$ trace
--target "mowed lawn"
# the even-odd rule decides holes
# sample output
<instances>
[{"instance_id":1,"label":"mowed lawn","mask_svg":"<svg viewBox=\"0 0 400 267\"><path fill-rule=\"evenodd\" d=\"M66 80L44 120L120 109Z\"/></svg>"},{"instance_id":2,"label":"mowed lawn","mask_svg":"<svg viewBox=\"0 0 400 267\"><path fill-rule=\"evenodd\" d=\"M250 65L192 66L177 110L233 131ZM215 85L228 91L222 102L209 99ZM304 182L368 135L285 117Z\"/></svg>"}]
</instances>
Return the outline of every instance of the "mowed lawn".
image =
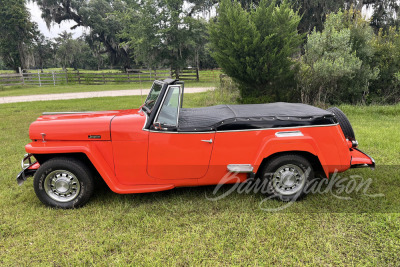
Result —
<instances>
[{"instance_id":1,"label":"mowed lawn","mask_svg":"<svg viewBox=\"0 0 400 267\"><path fill-rule=\"evenodd\" d=\"M59 210L47 208L37 199L30 179L19 187L14 178L20 170L20 160L24 153L24 145L29 142L28 125L44 111L64 111L122 109L137 107L141 104L140 97L103 98L8 104L0 105L0 266L39 265L71 266L78 265L175 265L286 265L357 265L400 266L400 188L400 105L388 107L379 106L365 107L341 106L352 122L361 149L373 156L378 164L376 170L354 169L342 174L346 177L372 178L372 182L367 192L313 194L279 212L266 211L266 209L283 207L281 202L272 200L260 202L266 197L260 194L233 193L219 201L209 201L206 196L211 196L215 187L181 188L157 193L126 195L115 194L105 187L100 187L86 207L74 210ZM209 101L210 93L186 95L184 103L187 107L200 106ZM137 155L132 150L132 159L147 155ZM228 191L230 187L226 186L223 190Z\"/></svg>"}]
</instances>

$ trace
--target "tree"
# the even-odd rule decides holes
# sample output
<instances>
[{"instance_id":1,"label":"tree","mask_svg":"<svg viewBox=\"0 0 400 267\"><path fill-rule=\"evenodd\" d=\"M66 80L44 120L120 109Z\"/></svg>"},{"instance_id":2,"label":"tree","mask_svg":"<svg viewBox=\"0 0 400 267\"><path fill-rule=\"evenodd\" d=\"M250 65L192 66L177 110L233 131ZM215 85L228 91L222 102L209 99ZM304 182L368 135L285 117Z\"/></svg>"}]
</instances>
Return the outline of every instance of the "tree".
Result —
<instances>
[{"instance_id":1,"label":"tree","mask_svg":"<svg viewBox=\"0 0 400 267\"><path fill-rule=\"evenodd\" d=\"M38 31L34 34L33 48L32 49L33 56L35 60L35 65L36 67L41 69L42 73L44 67L48 67L51 65L55 55L55 52L53 48L53 42Z\"/></svg>"},{"instance_id":2,"label":"tree","mask_svg":"<svg viewBox=\"0 0 400 267\"><path fill-rule=\"evenodd\" d=\"M85 41L85 37L81 37L77 39L73 39L71 33L64 31L55 39L56 43L56 57L58 62L62 67L64 69L71 67L75 69L84 68L98 68L99 66L98 59L93 57L93 53L89 46Z\"/></svg>"},{"instance_id":3,"label":"tree","mask_svg":"<svg viewBox=\"0 0 400 267\"><path fill-rule=\"evenodd\" d=\"M131 62L129 49L120 43L122 43L127 40L119 39L118 34L121 30L122 26L119 22L120 20L112 14L115 11L125 11L125 2L117 0L91 0L87 1L69 0L35 0L42 11L42 16L49 27L53 23L60 23L67 20L73 21L77 24L72 27L73 29L79 26L88 27L90 30L89 35L92 40L96 40L102 43L105 50L110 56L111 63L115 65L123 65L125 68L130 67Z\"/></svg>"},{"instance_id":4,"label":"tree","mask_svg":"<svg viewBox=\"0 0 400 267\"><path fill-rule=\"evenodd\" d=\"M93 68L99 70L104 67L105 64L109 62L107 58L107 57L103 44L91 35L84 35L83 37L86 43L89 45L91 52L93 64L88 64Z\"/></svg>"},{"instance_id":5,"label":"tree","mask_svg":"<svg viewBox=\"0 0 400 267\"><path fill-rule=\"evenodd\" d=\"M372 44L375 51L373 61L374 63L380 70L378 78L370 83L370 94L369 101L377 103L387 103L392 104L400 101L400 49L399 51L400 43L400 33L394 27L390 27L386 33L382 28L375 37Z\"/></svg>"},{"instance_id":6,"label":"tree","mask_svg":"<svg viewBox=\"0 0 400 267\"><path fill-rule=\"evenodd\" d=\"M355 1L351 0L337 0L333 1L329 0L290 0L289 3L291 3L294 9L299 10L299 14L301 14L302 18L299 24L298 30L302 33L310 33L315 27L318 31L322 31L325 20L327 14L338 11L345 8L345 4L349 7Z\"/></svg>"},{"instance_id":7,"label":"tree","mask_svg":"<svg viewBox=\"0 0 400 267\"><path fill-rule=\"evenodd\" d=\"M272 1L262 0L257 8L249 12L243 9L237 1L232 4L230 0L222 0L219 7L217 20L210 25L210 38L212 55L218 64L228 76L238 83L243 102L260 102L282 100L288 100L288 95L294 86L293 80L296 67L291 57L299 51L299 46L302 42L302 36L298 34L297 27L301 17L285 2L278 6Z\"/></svg>"},{"instance_id":8,"label":"tree","mask_svg":"<svg viewBox=\"0 0 400 267\"><path fill-rule=\"evenodd\" d=\"M30 15L25 6L25 0L1 0L0 5L0 52L6 66L18 72L18 67L26 68L26 59L28 51L32 43L33 37L33 33L38 26L30 21Z\"/></svg>"},{"instance_id":9,"label":"tree","mask_svg":"<svg viewBox=\"0 0 400 267\"><path fill-rule=\"evenodd\" d=\"M64 70L71 65L74 59L76 53L74 39L73 41L72 34L65 31L64 31L58 35L60 36L56 38L55 37L56 47L56 55L58 63L61 64L61 65Z\"/></svg>"},{"instance_id":10,"label":"tree","mask_svg":"<svg viewBox=\"0 0 400 267\"><path fill-rule=\"evenodd\" d=\"M382 0L378 1L374 0L359 0L359 6L365 6L372 9L373 11L371 19L371 24L377 32L381 27L386 31L392 26L399 26L399 20L398 18L400 14L400 5L398 1L394 0Z\"/></svg>"},{"instance_id":11,"label":"tree","mask_svg":"<svg viewBox=\"0 0 400 267\"><path fill-rule=\"evenodd\" d=\"M0 55L0 70L6 69L4 68L7 66L5 66L3 61Z\"/></svg>"},{"instance_id":12,"label":"tree","mask_svg":"<svg viewBox=\"0 0 400 267\"><path fill-rule=\"evenodd\" d=\"M185 8L185 2L182 0L148 0L139 6L135 3L128 4L129 8L123 12L117 12L116 16L121 18L121 24L125 26L119 37L129 40L125 43L134 51L135 62L139 65L143 64L150 68L162 66L167 66L176 71L188 65L188 60L192 57L198 66L200 50L204 47L206 31L205 21L191 17L189 13Z\"/></svg>"},{"instance_id":13,"label":"tree","mask_svg":"<svg viewBox=\"0 0 400 267\"><path fill-rule=\"evenodd\" d=\"M191 24L191 29L189 32L188 44L190 48L194 52L190 54L189 59L191 59L192 63L191 65L198 67L196 68L207 67L207 65L215 66L215 61L210 58L209 53L207 49L208 45L208 39L209 39L207 26L208 26L207 22L203 19L196 19L190 18L192 19Z\"/></svg>"},{"instance_id":14,"label":"tree","mask_svg":"<svg viewBox=\"0 0 400 267\"><path fill-rule=\"evenodd\" d=\"M373 38L373 32L368 22L364 20L359 12L352 10L349 11L333 13L328 15L322 32L315 30L308 36L308 40L305 49L305 53L301 58L301 70L298 76L298 80L301 91L302 101L308 103L320 104L331 103L339 103L346 102L351 103L364 102L368 93L369 82L377 78L379 70L371 67L373 54L371 47L371 42Z\"/></svg>"}]
</instances>

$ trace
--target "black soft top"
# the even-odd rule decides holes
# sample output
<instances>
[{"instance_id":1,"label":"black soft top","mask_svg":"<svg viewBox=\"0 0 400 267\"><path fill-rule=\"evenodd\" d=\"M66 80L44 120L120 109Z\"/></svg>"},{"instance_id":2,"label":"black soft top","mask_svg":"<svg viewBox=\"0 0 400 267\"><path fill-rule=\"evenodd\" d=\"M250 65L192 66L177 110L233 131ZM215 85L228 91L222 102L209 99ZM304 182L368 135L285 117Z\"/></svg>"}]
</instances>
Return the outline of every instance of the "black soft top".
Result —
<instances>
[{"instance_id":1,"label":"black soft top","mask_svg":"<svg viewBox=\"0 0 400 267\"><path fill-rule=\"evenodd\" d=\"M208 107L196 108L183 108L180 110L178 131L195 131L238 130L268 128L285 127L291 127L313 125L318 125L335 124L336 120L331 112L315 107L306 104L277 102L278 103L260 104L232 105L220 105Z\"/></svg>"}]
</instances>

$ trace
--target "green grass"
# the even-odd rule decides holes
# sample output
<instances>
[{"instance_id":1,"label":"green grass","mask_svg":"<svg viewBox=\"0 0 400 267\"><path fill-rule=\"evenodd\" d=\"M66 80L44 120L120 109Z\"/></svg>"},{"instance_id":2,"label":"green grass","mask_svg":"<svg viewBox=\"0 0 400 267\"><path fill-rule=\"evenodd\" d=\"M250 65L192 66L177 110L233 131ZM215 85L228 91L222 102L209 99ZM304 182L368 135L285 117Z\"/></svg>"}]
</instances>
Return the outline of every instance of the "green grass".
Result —
<instances>
[{"instance_id":1,"label":"green grass","mask_svg":"<svg viewBox=\"0 0 400 267\"><path fill-rule=\"evenodd\" d=\"M219 201L208 201L205 196L212 193L213 187L181 188L158 193L123 195L118 195L103 187L98 190L87 206L76 210L56 210L47 208L36 198L30 178L22 187L16 185L15 176L20 170L20 160L24 153L24 146L28 141L28 125L44 111L59 111L124 109L140 106L140 97L132 96L9 104L0 105L0 265L54 265L58 266L71 265L200 265L316 265L320 266L359 265L398 266L400 262L398 255L400 248L399 184L400 176L400 105L388 107L377 106L367 107L341 106L353 124L360 147L376 159L377 169L373 171L366 169L354 169L343 174L348 175L357 175L374 178L369 193L384 193L385 197L373 198L358 194L352 194L353 200L339 200L330 194L311 195L282 212L266 212L259 208L260 202L264 197L259 194L233 194ZM213 92L186 95L184 105L188 107L200 106L209 103ZM270 207L280 207L281 202L269 200L265 204ZM215 103L221 100L217 96Z\"/></svg>"}]
</instances>

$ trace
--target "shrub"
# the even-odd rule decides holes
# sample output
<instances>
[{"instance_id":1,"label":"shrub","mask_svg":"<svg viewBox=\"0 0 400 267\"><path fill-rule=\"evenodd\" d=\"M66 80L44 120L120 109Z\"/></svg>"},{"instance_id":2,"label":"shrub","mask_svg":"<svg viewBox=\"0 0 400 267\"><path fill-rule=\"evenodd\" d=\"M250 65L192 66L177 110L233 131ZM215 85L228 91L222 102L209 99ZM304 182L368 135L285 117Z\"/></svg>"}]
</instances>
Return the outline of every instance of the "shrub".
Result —
<instances>
[{"instance_id":1,"label":"shrub","mask_svg":"<svg viewBox=\"0 0 400 267\"><path fill-rule=\"evenodd\" d=\"M301 18L285 1L278 7L274 1L262 0L257 8L247 11L235 0L232 4L231 0L222 0L219 5L217 20L210 25L210 41L213 57L226 74L232 78L238 85L242 102L266 102L280 100L286 100L295 87L294 74L297 69L291 57L298 52L303 37L298 34L297 27Z\"/></svg>"},{"instance_id":2,"label":"shrub","mask_svg":"<svg viewBox=\"0 0 400 267\"><path fill-rule=\"evenodd\" d=\"M305 54L300 58L301 65L299 75L297 76L298 84L300 88L302 101L307 103L320 104L331 103L331 104L344 102L351 103L365 102L368 94L369 85L370 81L376 79L379 72L378 68L371 67L373 60L374 51L371 45L374 35L372 29L369 25L368 21L364 20L360 12L350 9L349 11L333 13L328 15L322 32L313 31L308 37L307 43L305 47Z\"/></svg>"},{"instance_id":3,"label":"shrub","mask_svg":"<svg viewBox=\"0 0 400 267\"><path fill-rule=\"evenodd\" d=\"M370 86L370 94L369 101L375 103L396 103L400 101L400 49L400 34L395 28L391 27L386 33L381 29L373 41L373 46L375 51L373 60L374 62L380 70L377 80L373 81Z\"/></svg>"}]
</instances>

